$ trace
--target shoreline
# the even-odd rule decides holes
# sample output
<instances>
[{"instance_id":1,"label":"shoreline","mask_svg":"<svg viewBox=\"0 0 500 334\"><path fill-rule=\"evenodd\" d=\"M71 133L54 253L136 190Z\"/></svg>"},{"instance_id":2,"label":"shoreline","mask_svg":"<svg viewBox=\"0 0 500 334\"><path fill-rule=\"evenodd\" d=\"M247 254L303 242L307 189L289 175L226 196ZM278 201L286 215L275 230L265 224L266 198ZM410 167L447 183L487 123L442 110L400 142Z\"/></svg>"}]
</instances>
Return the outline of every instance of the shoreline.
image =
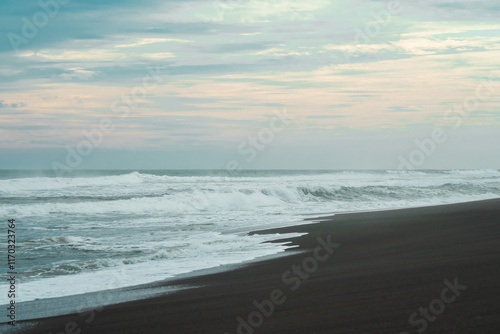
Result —
<instances>
[{"instance_id":1,"label":"shoreline","mask_svg":"<svg viewBox=\"0 0 500 334\"><path fill-rule=\"evenodd\" d=\"M413 208L337 214L331 217L305 218L319 222L254 232L250 234L293 233L308 233L299 237L279 239L273 242L289 242L296 246L281 256L238 265L228 271L215 270L207 275L171 279L169 285L198 286L160 296L111 305L94 312L94 319L76 314L34 320L38 324L32 329L24 329L23 333L61 332L68 323L90 333L159 333L171 328L174 333L234 333L244 322L237 322L256 310L254 301L275 300L273 313L253 329L257 333L289 333L298 328L300 333L363 332L397 333L416 329L408 324L408 318L419 306L428 305L443 287L443 281L464 277L464 284L480 291L475 300L464 292L457 303L447 305L441 322L432 323L433 330L441 329L445 332L457 332L459 322L470 330L490 326L500 327L500 308L500 303L493 300L500 289L491 282L500 275L500 199ZM282 281L284 273L313 255L318 246L318 238L326 242L330 235L333 243L341 244L325 262L317 260L317 269L300 276L288 275L288 283ZM452 310L456 305L461 320L454 321ZM484 292L474 281L490 288L489 294ZM148 285L152 288L164 286L165 281ZM473 309L483 311L469 319ZM281 299L277 294L270 296L275 289L282 292ZM312 271L314 262L305 262ZM300 279L300 286L291 291ZM193 311L198 318L193 322ZM466 269L475 267L474 273Z\"/></svg>"},{"instance_id":2,"label":"shoreline","mask_svg":"<svg viewBox=\"0 0 500 334\"><path fill-rule=\"evenodd\" d=\"M275 259L289 255L293 248L291 248L287 251L281 251L274 254L266 255L236 263L222 264L218 266L199 269L179 274L165 279L134 285L117 288L100 290L47 298L39 298L32 300L22 301L16 303L21 314L25 313L34 314L27 318L23 318L18 322L26 322L41 319L72 314L63 308L76 309L82 306L80 300L102 300L101 294L111 294L113 297L113 301L95 305L96 307L107 306L127 302L131 302L149 298L161 294L184 289L184 287L175 285L170 283L183 279L215 273L229 271L249 265L253 263L270 259ZM267 242L276 243L289 240L286 236L295 232L282 232L286 229L332 219L336 216L402 210L470 203L472 202L461 202L457 203L438 204L426 206L396 207L381 209L372 209L357 211L340 212L323 216L318 216L312 213L306 216L314 216L295 221L293 225L273 224L267 223L262 225L262 229L248 232L244 232L243 228L236 230L247 235L260 234L274 234L267 232L272 231L278 236L284 235L284 238L273 239ZM51 305L57 305L57 309L47 310L44 304ZM5 323L0 321L0 326ZM8 306L6 303L0 306ZM302 234L309 233L304 231Z\"/></svg>"},{"instance_id":3,"label":"shoreline","mask_svg":"<svg viewBox=\"0 0 500 334\"><path fill-rule=\"evenodd\" d=\"M133 302L168 294L186 289L195 289L199 286L176 284L179 281L196 277L202 277L207 275L235 270L252 264L257 262L289 256L293 249L288 250L269 255L261 256L254 259L241 262L221 265L214 267L199 269L177 275L166 279L130 286L112 289L102 290L58 297L47 298L16 302L16 308L19 313L30 314L30 318L24 318L17 323L25 323L38 321L42 319L68 315L75 312L68 312L67 309L80 309L82 305L82 300L95 302L94 307L99 308L129 302ZM54 306L58 307L55 309L47 310L47 306ZM4 325L6 322L1 321L0 326ZM112 297L102 297L102 295L107 295ZM2 307L9 305L3 304ZM103 300L107 298L112 300ZM83 303L87 305L90 303Z\"/></svg>"},{"instance_id":4,"label":"shoreline","mask_svg":"<svg viewBox=\"0 0 500 334\"><path fill-rule=\"evenodd\" d=\"M202 276L213 273L229 271L257 262L289 255L290 248L289 252L282 251L272 254L257 257L253 259L233 263L223 264L217 266L198 269L186 272L164 279L133 285L110 289L99 290L46 298L38 298L31 300L17 302L16 304L19 308L20 314L30 314L29 318L24 317L18 321L28 321L71 314L63 308L76 309L81 306L79 300L100 300L99 294L110 294L114 296L112 301L103 303L95 306L107 306L120 303L135 301L148 298L166 291L174 291L184 289L181 287L169 286L170 282L174 282L181 279L197 276ZM302 218L295 221L291 224L277 223L265 223L260 226L255 226L258 230L246 232L244 228L235 229L234 232L247 235L260 234L271 234L265 231L275 231L276 236L286 235L267 242L274 242L282 240L288 240L287 234L292 234L295 232L283 232L284 229L290 228L324 220L331 220L336 216L402 210L470 203L471 202L459 202L457 203L448 203L423 206L399 207L392 207L380 209L370 209L358 211L345 211L320 216L313 214L302 215ZM57 305L57 309L47 310L44 304L53 304ZM5 323L0 320L0 326ZM8 306L6 303L0 306Z\"/></svg>"}]
</instances>

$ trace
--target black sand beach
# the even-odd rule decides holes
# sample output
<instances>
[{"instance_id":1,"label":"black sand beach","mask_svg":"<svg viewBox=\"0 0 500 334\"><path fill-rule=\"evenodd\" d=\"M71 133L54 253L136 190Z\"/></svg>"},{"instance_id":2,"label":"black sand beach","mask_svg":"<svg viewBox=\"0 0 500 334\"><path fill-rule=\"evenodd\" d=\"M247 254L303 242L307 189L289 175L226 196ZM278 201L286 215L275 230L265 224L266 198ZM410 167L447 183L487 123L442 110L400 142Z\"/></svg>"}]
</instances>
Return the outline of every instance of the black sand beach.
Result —
<instances>
[{"instance_id":1,"label":"black sand beach","mask_svg":"<svg viewBox=\"0 0 500 334\"><path fill-rule=\"evenodd\" d=\"M500 199L461 204L399 210L338 215L303 225L255 233L304 232L309 233L289 241L298 246L286 256L250 264L236 270L180 280L173 284L190 284L201 287L185 290L155 298L109 306L95 313L94 320L77 314L39 320L37 325L24 333L121 333L125 334L154 333L274 333L420 333L500 333Z\"/></svg>"}]
</instances>

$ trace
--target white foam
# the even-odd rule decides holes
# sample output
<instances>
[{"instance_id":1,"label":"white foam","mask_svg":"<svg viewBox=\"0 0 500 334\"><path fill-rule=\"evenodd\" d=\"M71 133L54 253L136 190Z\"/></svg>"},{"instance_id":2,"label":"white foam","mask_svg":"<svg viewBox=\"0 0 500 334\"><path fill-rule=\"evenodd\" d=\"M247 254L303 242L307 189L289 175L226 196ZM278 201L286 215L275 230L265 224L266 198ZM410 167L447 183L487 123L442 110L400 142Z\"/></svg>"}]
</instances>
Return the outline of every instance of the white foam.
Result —
<instances>
[{"instance_id":1,"label":"white foam","mask_svg":"<svg viewBox=\"0 0 500 334\"><path fill-rule=\"evenodd\" d=\"M284 251L288 246L272 243L262 243L267 241L289 237L294 237L302 234L292 233L293 234L255 235L242 237L238 235L219 235L216 239L205 236L195 240L186 240L192 246L188 249L180 249L173 257L171 253L164 254L160 251L148 261L130 264L118 264L109 268L102 268L98 270L84 272L72 275L65 275L37 280L18 280L19 289L16 300L18 302L47 298L58 297L137 285L153 282L196 270L249 261L259 257L275 254ZM6 296L1 295L0 304L7 304ZM0 284L0 289L6 289L6 284Z\"/></svg>"}]
</instances>

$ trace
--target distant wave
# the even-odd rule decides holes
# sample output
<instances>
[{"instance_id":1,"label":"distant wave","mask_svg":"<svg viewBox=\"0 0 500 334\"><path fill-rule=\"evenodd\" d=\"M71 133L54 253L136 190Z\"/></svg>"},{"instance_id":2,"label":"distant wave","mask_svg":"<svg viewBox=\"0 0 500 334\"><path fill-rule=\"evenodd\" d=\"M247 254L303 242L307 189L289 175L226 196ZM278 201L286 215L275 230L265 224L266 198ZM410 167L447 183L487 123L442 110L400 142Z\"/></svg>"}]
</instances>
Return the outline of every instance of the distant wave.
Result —
<instances>
[{"instance_id":1,"label":"distant wave","mask_svg":"<svg viewBox=\"0 0 500 334\"><path fill-rule=\"evenodd\" d=\"M23 197L11 197L5 198L9 205L0 205L0 213L16 217L35 216L47 216L55 214L147 214L152 212L168 214L188 213L198 211L242 211L271 206L285 210L289 205L297 204L341 202L350 203L353 209L363 203L376 203L389 204L393 201L404 201L408 203L426 201L431 205L434 198L437 204L444 200L461 201L500 197L500 182L475 182L443 180L440 184L430 185L415 183L411 185L364 185L342 186L338 185L322 186L297 186L278 184L261 184L260 187L242 184L220 185L199 185L195 187L181 187L168 190L160 189L158 194L137 194L137 189L133 190L136 194L118 196L118 194L86 196L75 195L38 197L27 200Z\"/></svg>"},{"instance_id":2,"label":"distant wave","mask_svg":"<svg viewBox=\"0 0 500 334\"><path fill-rule=\"evenodd\" d=\"M314 180L372 179L378 176L397 176L406 177L413 176L422 177L426 176L449 175L480 177L500 177L500 170L484 169L486 170L439 170L419 171L397 170L365 171L330 171L317 174L303 173L302 175L299 170L292 174L275 175L265 171L261 172L253 171L253 175L250 176L245 173L240 175L236 174L226 174L220 171L220 175L210 175L202 176L198 175L182 176L157 175L139 172L137 171L121 175L78 177L31 177L6 179L0 180L0 194L12 193L24 191L49 190L78 188L112 186L129 185L151 183L209 182L254 181L265 180L275 178L283 181L288 180L292 181L310 177Z\"/></svg>"}]
</instances>

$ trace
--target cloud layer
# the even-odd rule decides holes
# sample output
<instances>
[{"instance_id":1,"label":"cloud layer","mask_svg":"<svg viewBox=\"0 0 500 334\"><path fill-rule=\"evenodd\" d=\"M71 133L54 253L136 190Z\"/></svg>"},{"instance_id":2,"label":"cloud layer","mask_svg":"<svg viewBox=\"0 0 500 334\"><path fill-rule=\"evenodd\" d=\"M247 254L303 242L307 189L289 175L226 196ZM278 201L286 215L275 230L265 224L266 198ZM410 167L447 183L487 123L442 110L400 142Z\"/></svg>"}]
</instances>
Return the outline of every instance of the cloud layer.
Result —
<instances>
[{"instance_id":1,"label":"cloud layer","mask_svg":"<svg viewBox=\"0 0 500 334\"><path fill-rule=\"evenodd\" d=\"M103 140L102 148L119 150L132 147L138 150L232 150L248 136L258 132L277 108L285 108L296 118L276 142L276 153L304 149L334 147L338 141L385 144L376 148L388 163L374 162L374 166L396 166L398 155L412 148L409 140L404 148L400 142L410 134L423 137L437 127L454 127L444 115L476 91L484 80L496 86L494 93L481 100L479 106L464 119L464 128L454 132L454 136L465 136L463 129L469 126L476 139L485 131L499 135L500 7L493 1L462 1L424 0L414 2L384 1L273 0L197 1L86 1L48 0L23 2L8 0L0 4L1 27L0 60L0 144L3 149L58 149L81 141L83 130L93 129L104 118L111 119L117 128ZM475 140L488 168L500 162L488 156L492 143ZM144 89L144 80L153 70L162 81L153 88ZM373 166L347 155L359 168ZM125 118L116 111L125 106L130 110ZM339 167L333 162L318 163L318 167Z\"/></svg>"}]
</instances>

